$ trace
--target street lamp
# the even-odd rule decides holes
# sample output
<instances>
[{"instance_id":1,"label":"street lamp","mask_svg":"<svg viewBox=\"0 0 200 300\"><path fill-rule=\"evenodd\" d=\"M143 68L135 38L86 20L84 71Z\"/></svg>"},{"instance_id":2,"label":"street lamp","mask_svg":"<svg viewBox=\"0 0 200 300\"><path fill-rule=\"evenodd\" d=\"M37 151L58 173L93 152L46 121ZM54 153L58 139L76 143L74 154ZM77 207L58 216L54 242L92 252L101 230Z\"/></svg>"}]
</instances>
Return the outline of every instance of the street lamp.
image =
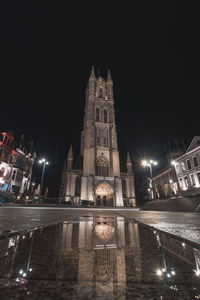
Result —
<instances>
[{"instance_id":1,"label":"street lamp","mask_svg":"<svg viewBox=\"0 0 200 300\"><path fill-rule=\"evenodd\" d=\"M148 166L150 171L150 175L152 187L153 196L153 200L155 200L155 193L153 180L152 171L152 165L156 166L158 164L157 161L152 160L148 160L144 159L143 161L142 159L142 165L143 167L147 167Z\"/></svg>"},{"instance_id":2,"label":"street lamp","mask_svg":"<svg viewBox=\"0 0 200 300\"><path fill-rule=\"evenodd\" d=\"M41 195L42 189L43 181L46 164L47 166L49 163L49 162L45 160L47 159L42 158L44 159L39 160L39 164L43 164L43 169L42 174L40 187L40 191L38 199L38 205L40 202Z\"/></svg>"}]
</instances>

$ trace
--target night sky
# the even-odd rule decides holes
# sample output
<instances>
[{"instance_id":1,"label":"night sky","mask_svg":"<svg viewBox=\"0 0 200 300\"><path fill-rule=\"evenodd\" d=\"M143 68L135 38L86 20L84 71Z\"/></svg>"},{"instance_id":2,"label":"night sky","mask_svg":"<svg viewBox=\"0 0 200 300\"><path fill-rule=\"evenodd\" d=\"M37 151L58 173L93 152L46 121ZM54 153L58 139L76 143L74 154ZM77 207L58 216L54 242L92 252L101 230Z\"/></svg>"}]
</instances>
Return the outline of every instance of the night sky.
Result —
<instances>
[{"instance_id":1,"label":"night sky","mask_svg":"<svg viewBox=\"0 0 200 300\"><path fill-rule=\"evenodd\" d=\"M0 5L1 43L1 88L0 131L13 130L16 136L24 133L26 141L33 138L38 158L44 156L49 159L50 165L45 180L45 185L51 185L52 195L56 193L52 183L59 182L60 171L71 142L76 156L80 148L80 134L82 129L85 100L85 91L92 64L97 72L106 79L108 69L110 69L114 84L114 94L119 150L123 161L127 149L130 153L137 170L137 161L146 156L158 160L162 166L165 145L169 143L173 146L175 139L182 145L182 139L187 146L192 137L199 134L199 106L198 108L200 75L199 36L199 17L198 2L174 1L131 1L131 6L125 2L110 1L70 2L41 1L37 7L32 0L16 1L4 1ZM35 164L34 175L39 181L40 168Z\"/></svg>"}]
</instances>

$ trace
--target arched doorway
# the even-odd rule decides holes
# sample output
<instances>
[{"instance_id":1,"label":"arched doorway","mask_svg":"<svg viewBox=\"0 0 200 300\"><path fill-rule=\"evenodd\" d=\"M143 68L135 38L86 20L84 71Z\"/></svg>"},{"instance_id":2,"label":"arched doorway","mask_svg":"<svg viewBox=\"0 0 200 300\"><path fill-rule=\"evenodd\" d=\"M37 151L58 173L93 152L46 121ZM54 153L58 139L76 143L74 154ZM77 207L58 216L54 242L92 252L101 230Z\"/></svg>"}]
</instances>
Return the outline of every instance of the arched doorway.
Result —
<instances>
[{"instance_id":1,"label":"arched doorway","mask_svg":"<svg viewBox=\"0 0 200 300\"><path fill-rule=\"evenodd\" d=\"M113 206L113 189L110 184L109 184L105 182L102 182L98 184L95 191L96 199L96 205L99 206Z\"/></svg>"}]
</instances>

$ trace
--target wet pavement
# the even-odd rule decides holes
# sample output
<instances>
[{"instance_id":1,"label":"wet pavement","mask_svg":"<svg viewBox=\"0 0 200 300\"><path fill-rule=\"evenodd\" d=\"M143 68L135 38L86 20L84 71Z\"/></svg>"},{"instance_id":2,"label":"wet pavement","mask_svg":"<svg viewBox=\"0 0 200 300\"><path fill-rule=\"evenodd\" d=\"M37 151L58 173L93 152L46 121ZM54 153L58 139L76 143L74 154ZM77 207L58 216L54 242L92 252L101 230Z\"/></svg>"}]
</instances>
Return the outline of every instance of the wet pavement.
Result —
<instances>
[{"instance_id":1,"label":"wet pavement","mask_svg":"<svg viewBox=\"0 0 200 300\"><path fill-rule=\"evenodd\" d=\"M65 220L70 220L76 217L87 216L97 216L97 215L114 217L121 216L134 221L150 226L154 228L168 233L174 235L179 238L187 240L195 244L195 243L200 244L200 213L189 213L149 211L137 211L133 209L119 209L83 208L62 208L30 207L0 207L0 237L16 234L25 230L32 229L36 227L40 227L45 226Z\"/></svg>"},{"instance_id":2,"label":"wet pavement","mask_svg":"<svg viewBox=\"0 0 200 300\"><path fill-rule=\"evenodd\" d=\"M40 222L55 221L54 225L45 227L9 237L0 239L0 299L6 300L17 299L52 299L56 300L75 299L127 299L158 300L179 299L183 300L200 299L200 248L198 244L194 247L183 240L174 238L167 234L156 230L131 220L132 216L126 218L109 211L104 212L94 211L92 216L86 216L89 212L85 211L85 216L68 215L62 222L58 222L53 211L49 211L49 218L42 216L43 212L38 210ZM29 219L28 215L21 218L22 223ZM39 221L32 221L33 226ZM36 218L32 211L32 219ZM60 211L60 218L64 217ZM10 210L10 218L13 215Z\"/></svg>"}]
</instances>

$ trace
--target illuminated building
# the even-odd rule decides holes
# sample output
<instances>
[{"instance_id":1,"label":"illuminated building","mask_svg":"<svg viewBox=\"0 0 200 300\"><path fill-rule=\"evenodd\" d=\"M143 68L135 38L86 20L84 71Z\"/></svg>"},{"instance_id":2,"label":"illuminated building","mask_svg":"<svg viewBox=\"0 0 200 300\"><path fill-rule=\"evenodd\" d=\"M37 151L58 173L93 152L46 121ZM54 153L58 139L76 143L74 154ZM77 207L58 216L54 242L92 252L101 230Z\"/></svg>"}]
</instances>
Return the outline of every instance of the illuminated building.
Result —
<instances>
[{"instance_id":1,"label":"illuminated building","mask_svg":"<svg viewBox=\"0 0 200 300\"><path fill-rule=\"evenodd\" d=\"M12 193L21 195L28 191L30 185L32 173L32 168L35 158L35 154L32 150L33 145L32 144L25 148L24 139L22 135L18 145L14 142L14 138L12 134L4 132L0 132L0 191L8 191Z\"/></svg>"},{"instance_id":2,"label":"illuminated building","mask_svg":"<svg viewBox=\"0 0 200 300\"><path fill-rule=\"evenodd\" d=\"M181 194L185 195L194 194L199 194L200 192L200 136L195 136L192 141L185 153L174 160L173 162L178 180L179 185L181 192Z\"/></svg>"},{"instance_id":3,"label":"illuminated building","mask_svg":"<svg viewBox=\"0 0 200 300\"><path fill-rule=\"evenodd\" d=\"M70 148L66 162L63 169L61 187L61 195L64 201L70 201L75 204L86 203L87 200L92 204L102 206L121 206L128 205L135 206L135 196L134 177L132 169L132 163L128 152L127 154L126 173L120 173L120 167L119 154L117 140L117 132L116 130L113 91L113 83L109 70L106 81L101 77L96 78L94 68L92 68L86 91L86 98L84 122L83 130L81 136L81 155L83 159L83 167L76 170L73 165L73 155L72 146Z\"/></svg>"},{"instance_id":4,"label":"illuminated building","mask_svg":"<svg viewBox=\"0 0 200 300\"><path fill-rule=\"evenodd\" d=\"M179 189L176 174L173 166L169 166L155 175L153 178L154 186L155 186L156 198L166 198L179 195Z\"/></svg>"}]
</instances>

